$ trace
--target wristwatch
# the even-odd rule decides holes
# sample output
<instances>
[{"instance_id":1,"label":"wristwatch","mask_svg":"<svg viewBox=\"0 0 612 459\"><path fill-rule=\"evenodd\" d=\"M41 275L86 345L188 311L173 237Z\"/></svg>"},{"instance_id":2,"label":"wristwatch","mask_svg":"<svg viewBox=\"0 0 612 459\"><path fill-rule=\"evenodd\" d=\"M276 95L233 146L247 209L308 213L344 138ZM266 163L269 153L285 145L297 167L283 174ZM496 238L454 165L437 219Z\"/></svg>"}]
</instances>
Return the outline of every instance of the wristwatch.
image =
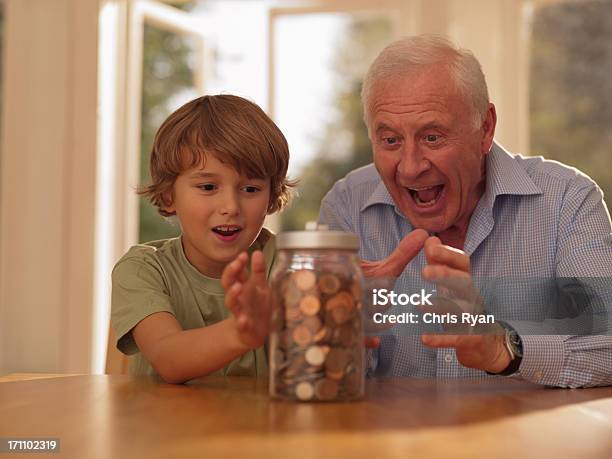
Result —
<instances>
[{"instance_id":1,"label":"wristwatch","mask_svg":"<svg viewBox=\"0 0 612 459\"><path fill-rule=\"evenodd\" d=\"M522 340L516 331L509 325L503 322L498 322L503 328L505 333L504 338L504 344L510 355L511 360L508 366L500 373L489 373L496 375L509 376L517 372L521 363L523 354Z\"/></svg>"}]
</instances>

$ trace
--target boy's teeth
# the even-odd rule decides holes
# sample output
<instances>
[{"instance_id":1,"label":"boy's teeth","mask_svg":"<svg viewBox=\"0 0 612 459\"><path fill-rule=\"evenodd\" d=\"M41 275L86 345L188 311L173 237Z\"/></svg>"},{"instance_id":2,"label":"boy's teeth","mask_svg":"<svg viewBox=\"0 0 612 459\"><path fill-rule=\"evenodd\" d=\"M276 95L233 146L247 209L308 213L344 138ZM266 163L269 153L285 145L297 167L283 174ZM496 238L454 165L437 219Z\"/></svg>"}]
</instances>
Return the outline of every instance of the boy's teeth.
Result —
<instances>
[{"instance_id":1,"label":"boy's teeth","mask_svg":"<svg viewBox=\"0 0 612 459\"><path fill-rule=\"evenodd\" d=\"M221 234L228 235L225 233L229 233L234 234L242 229L238 226L218 226L213 228L213 231Z\"/></svg>"}]
</instances>

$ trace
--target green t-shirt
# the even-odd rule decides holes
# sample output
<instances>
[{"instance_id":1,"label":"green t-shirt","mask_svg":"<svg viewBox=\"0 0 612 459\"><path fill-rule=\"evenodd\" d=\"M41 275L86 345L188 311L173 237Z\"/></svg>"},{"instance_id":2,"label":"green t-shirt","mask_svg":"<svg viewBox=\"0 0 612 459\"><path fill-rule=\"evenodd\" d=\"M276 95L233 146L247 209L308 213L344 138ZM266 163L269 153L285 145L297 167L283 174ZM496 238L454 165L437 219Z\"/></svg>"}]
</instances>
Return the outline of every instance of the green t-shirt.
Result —
<instances>
[{"instance_id":1,"label":"green t-shirt","mask_svg":"<svg viewBox=\"0 0 612 459\"><path fill-rule=\"evenodd\" d=\"M205 276L189 263L184 253L180 237L133 246L116 264L112 273L112 297L111 322L117 337L116 348L129 356L129 374L158 376L156 372L140 352L132 336L132 329L142 320L153 313L166 312L173 314L184 330L208 326L228 318L231 313L224 305L224 291L219 280ZM265 376L267 371L266 355L263 347L248 352L214 374L231 376L236 375ZM266 261L268 275L274 259L274 235L264 228L248 251L262 250Z\"/></svg>"}]
</instances>

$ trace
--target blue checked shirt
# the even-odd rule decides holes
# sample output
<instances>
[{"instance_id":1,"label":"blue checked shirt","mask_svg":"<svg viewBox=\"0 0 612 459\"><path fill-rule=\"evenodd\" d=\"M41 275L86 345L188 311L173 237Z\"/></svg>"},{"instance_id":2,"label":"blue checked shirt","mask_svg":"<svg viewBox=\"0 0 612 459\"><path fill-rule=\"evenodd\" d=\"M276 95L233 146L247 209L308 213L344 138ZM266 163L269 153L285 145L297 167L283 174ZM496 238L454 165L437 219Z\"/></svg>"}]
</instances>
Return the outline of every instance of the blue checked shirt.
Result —
<instances>
[{"instance_id":1,"label":"blue checked shirt","mask_svg":"<svg viewBox=\"0 0 612 459\"><path fill-rule=\"evenodd\" d=\"M575 169L538 157L513 156L495 143L486 161L486 189L471 217L464 248L470 257L471 273L474 278L566 278L581 277L612 278L612 237L610 217L600 189L592 180ZM322 201L319 222L328 224L330 228L359 234L361 240L360 257L366 260L380 260L390 255L402 238L414 229L395 204L375 168L372 164L354 171L338 181ZM564 387L582 387L612 384L612 336L608 334L580 336L574 335L535 334L527 325L518 320L510 323L518 332L523 342L523 357L517 376L541 384ZM422 345L418 333L407 336L394 332L381 336L381 346L369 355L369 375L391 377L406 376L446 378L489 377L485 372L464 367L458 362L453 349L433 349ZM422 250L402 273L394 288L397 293L411 291L426 261ZM531 297L540 293L526 291L509 300L527 305Z\"/></svg>"}]
</instances>

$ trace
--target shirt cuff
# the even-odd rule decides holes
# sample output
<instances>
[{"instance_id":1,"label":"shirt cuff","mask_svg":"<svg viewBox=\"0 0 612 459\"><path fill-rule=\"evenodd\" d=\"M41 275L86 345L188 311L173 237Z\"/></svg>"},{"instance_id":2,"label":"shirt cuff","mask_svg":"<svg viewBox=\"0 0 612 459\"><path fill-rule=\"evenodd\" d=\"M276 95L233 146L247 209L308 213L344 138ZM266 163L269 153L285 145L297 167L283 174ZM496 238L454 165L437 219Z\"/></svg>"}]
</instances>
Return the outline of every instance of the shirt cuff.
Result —
<instances>
[{"instance_id":1,"label":"shirt cuff","mask_svg":"<svg viewBox=\"0 0 612 459\"><path fill-rule=\"evenodd\" d=\"M521 333L520 327L515 324L511 324L521 338L523 350L523 355L518 372L523 379L536 383L544 385L557 386L561 386L561 377L566 359L565 350L565 346L566 336L558 335L541 335L525 334Z\"/></svg>"}]
</instances>

